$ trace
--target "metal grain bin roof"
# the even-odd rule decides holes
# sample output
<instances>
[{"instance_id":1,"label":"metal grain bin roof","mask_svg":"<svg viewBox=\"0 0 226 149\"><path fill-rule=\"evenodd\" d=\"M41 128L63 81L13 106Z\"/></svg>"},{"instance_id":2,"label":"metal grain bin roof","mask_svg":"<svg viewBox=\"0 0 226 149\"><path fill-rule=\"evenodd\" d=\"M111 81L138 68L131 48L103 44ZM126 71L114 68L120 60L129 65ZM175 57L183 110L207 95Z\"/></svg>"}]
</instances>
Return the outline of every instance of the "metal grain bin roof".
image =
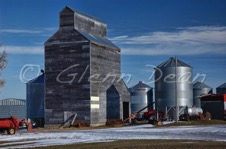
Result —
<instances>
[{"instance_id":1,"label":"metal grain bin roof","mask_svg":"<svg viewBox=\"0 0 226 149\"><path fill-rule=\"evenodd\" d=\"M171 58L159 65L157 66L160 67L191 67L191 66L187 64L176 58L172 57Z\"/></svg>"},{"instance_id":2,"label":"metal grain bin roof","mask_svg":"<svg viewBox=\"0 0 226 149\"><path fill-rule=\"evenodd\" d=\"M28 83L27 81L28 84L33 83L44 83L44 74L41 75L34 79L29 81Z\"/></svg>"},{"instance_id":3,"label":"metal grain bin roof","mask_svg":"<svg viewBox=\"0 0 226 149\"><path fill-rule=\"evenodd\" d=\"M197 81L197 82L193 84L193 88L196 89L200 89L207 88L212 89L212 88L205 84L199 81Z\"/></svg>"},{"instance_id":4,"label":"metal grain bin roof","mask_svg":"<svg viewBox=\"0 0 226 149\"><path fill-rule=\"evenodd\" d=\"M225 90L226 86L226 83L223 84L216 88L224 88Z\"/></svg>"},{"instance_id":5,"label":"metal grain bin roof","mask_svg":"<svg viewBox=\"0 0 226 149\"><path fill-rule=\"evenodd\" d=\"M139 81L139 83L135 85L128 89L131 90L133 89L134 90L142 88L146 88L150 89L153 88L149 86L141 81Z\"/></svg>"}]
</instances>

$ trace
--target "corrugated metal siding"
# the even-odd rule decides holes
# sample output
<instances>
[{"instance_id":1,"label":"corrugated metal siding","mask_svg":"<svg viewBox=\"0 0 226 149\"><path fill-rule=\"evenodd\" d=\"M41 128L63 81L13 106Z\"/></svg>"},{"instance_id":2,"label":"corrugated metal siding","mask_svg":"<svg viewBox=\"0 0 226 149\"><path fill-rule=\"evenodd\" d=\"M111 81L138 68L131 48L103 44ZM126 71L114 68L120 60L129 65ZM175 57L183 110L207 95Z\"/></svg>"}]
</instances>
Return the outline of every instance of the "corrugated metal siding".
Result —
<instances>
[{"instance_id":1,"label":"corrugated metal siding","mask_svg":"<svg viewBox=\"0 0 226 149\"><path fill-rule=\"evenodd\" d=\"M44 81L43 79L43 83L28 83L27 86L27 117L30 118L44 118Z\"/></svg>"},{"instance_id":2,"label":"corrugated metal siding","mask_svg":"<svg viewBox=\"0 0 226 149\"><path fill-rule=\"evenodd\" d=\"M153 89L149 86L145 84L141 81L139 81L139 83L129 89L129 90L131 94L131 113L134 113L147 106L148 106L149 103L153 102ZM144 110L139 114L138 113L137 118L142 118L143 113L149 111L147 110L153 109L153 106L150 106L150 107Z\"/></svg>"},{"instance_id":3,"label":"corrugated metal siding","mask_svg":"<svg viewBox=\"0 0 226 149\"><path fill-rule=\"evenodd\" d=\"M193 90L192 77L192 67L179 60L176 58L170 58L170 59L166 61L157 67L156 69L161 69L157 71L155 71L155 87L156 109L165 113L166 111L166 107L174 107L177 105L181 108L185 108L186 106L191 107L193 104ZM171 109L168 113L171 118L176 118L175 112L173 108L171 108ZM179 110L181 115L182 114L184 113L184 110ZM171 74L171 78L169 77ZM177 103L176 101L177 98Z\"/></svg>"},{"instance_id":4,"label":"corrugated metal siding","mask_svg":"<svg viewBox=\"0 0 226 149\"><path fill-rule=\"evenodd\" d=\"M26 100L20 99L9 98L7 99L0 100L0 105L25 105L26 107Z\"/></svg>"},{"instance_id":5,"label":"corrugated metal siding","mask_svg":"<svg viewBox=\"0 0 226 149\"><path fill-rule=\"evenodd\" d=\"M211 114L212 118L213 119L220 120L224 120L224 104L223 100L214 100L210 101L201 101L201 107L203 110L204 115L207 111L208 112Z\"/></svg>"},{"instance_id":6,"label":"corrugated metal siding","mask_svg":"<svg viewBox=\"0 0 226 149\"><path fill-rule=\"evenodd\" d=\"M226 120L226 112L225 114L226 108L226 103L225 105L226 99L226 94L214 94L210 95L201 97L201 108L203 109L203 113L208 112L210 112L212 116L212 119Z\"/></svg>"},{"instance_id":7,"label":"corrugated metal siding","mask_svg":"<svg viewBox=\"0 0 226 149\"><path fill-rule=\"evenodd\" d=\"M25 119L26 117L26 100L20 99L9 98L7 99L0 100L0 118L5 118L13 116L15 116L20 119Z\"/></svg>"},{"instance_id":8,"label":"corrugated metal siding","mask_svg":"<svg viewBox=\"0 0 226 149\"><path fill-rule=\"evenodd\" d=\"M25 119L26 117L26 105L1 105L0 108L0 118L5 118L9 117L14 116L20 119Z\"/></svg>"},{"instance_id":9,"label":"corrugated metal siding","mask_svg":"<svg viewBox=\"0 0 226 149\"><path fill-rule=\"evenodd\" d=\"M201 107L201 103L200 98L197 97L203 95L208 94L212 94L213 90L212 92L212 88L205 84L199 81L193 84L193 105L198 106L196 107Z\"/></svg>"}]
</instances>

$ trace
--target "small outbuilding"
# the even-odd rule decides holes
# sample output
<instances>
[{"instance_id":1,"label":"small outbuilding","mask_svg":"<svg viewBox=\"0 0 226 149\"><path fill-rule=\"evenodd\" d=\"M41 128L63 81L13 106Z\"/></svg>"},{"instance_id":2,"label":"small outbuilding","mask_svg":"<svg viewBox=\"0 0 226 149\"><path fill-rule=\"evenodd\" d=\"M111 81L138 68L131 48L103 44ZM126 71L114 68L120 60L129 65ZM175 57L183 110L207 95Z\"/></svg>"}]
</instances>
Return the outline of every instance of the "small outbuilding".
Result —
<instances>
[{"instance_id":1,"label":"small outbuilding","mask_svg":"<svg viewBox=\"0 0 226 149\"><path fill-rule=\"evenodd\" d=\"M203 110L204 115L207 111L208 112L212 115L212 119L222 120L226 120L226 94L212 94L210 95L205 95L200 97L201 101L201 107Z\"/></svg>"}]
</instances>

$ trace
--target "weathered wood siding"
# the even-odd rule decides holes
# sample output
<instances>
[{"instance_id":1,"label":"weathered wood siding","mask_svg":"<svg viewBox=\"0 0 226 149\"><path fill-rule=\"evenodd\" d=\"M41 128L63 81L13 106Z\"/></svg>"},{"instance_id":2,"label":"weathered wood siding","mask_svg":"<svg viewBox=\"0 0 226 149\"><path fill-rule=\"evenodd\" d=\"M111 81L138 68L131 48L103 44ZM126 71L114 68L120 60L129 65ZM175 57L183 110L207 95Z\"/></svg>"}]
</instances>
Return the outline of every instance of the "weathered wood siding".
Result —
<instances>
[{"instance_id":1,"label":"weathered wood siding","mask_svg":"<svg viewBox=\"0 0 226 149\"><path fill-rule=\"evenodd\" d=\"M114 100L118 95L117 94L121 95L120 96L120 107L111 108L113 113L117 114L119 111L121 120L123 117L123 101L129 102L130 100L130 95L127 88L123 82L120 78L121 76L120 55L120 49L117 49L100 45L95 44L91 44L91 51L90 49L91 55L91 73L91 96L98 97L100 101L91 101L92 103L99 104L99 109L97 108L92 108L91 111L91 120L92 124L105 123L107 120L107 101ZM107 90L113 86L116 88L117 92L113 91L111 92L115 94L116 95L112 95L108 96L107 94ZM112 99L108 100L107 99L107 97L112 97ZM114 119L113 116L112 119Z\"/></svg>"},{"instance_id":2,"label":"weathered wood siding","mask_svg":"<svg viewBox=\"0 0 226 149\"><path fill-rule=\"evenodd\" d=\"M108 119L115 118L114 113L118 113L117 118L123 118L123 102L130 102L130 96L126 86L120 78L120 62L120 49L106 39L106 25L98 20L73 10L66 6L60 13L60 30L52 36L45 44L45 124L59 124L63 122L67 113L78 113L77 121L84 121L88 122L92 125L105 124L107 117L107 107L109 107L113 110L111 114L108 114ZM112 106L107 103L115 103L116 97L119 104L115 104L117 107ZM84 32L88 35L86 36L83 32Z\"/></svg>"},{"instance_id":3,"label":"weathered wood siding","mask_svg":"<svg viewBox=\"0 0 226 149\"><path fill-rule=\"evenodd\" d=\"M107 26L105 24L98 20L94 18L87 17L86 15L81 15L83 14L77 13L75 11L74 18L74 28L76 29L80 29L78 30L84 31L93 35L99 36L104 38L105 37L106 37L107 30Z\"/></svg>"},{"instance_id":4,"label":"weathered wood siding","mask_svg":"<svg viewBox=\"0 0 226 149\"><path fill-rule=\"evenodd\" d=\"M90 85L88 79L90 75L90 43L79 34L79 33L72 29L64 29L66 28L60 30L45 43L45 124L59 124L63 122L64 116L64 112L69 112L78 114L77 120L89 122L90 118Z\"/></svg>"}]
</instances>

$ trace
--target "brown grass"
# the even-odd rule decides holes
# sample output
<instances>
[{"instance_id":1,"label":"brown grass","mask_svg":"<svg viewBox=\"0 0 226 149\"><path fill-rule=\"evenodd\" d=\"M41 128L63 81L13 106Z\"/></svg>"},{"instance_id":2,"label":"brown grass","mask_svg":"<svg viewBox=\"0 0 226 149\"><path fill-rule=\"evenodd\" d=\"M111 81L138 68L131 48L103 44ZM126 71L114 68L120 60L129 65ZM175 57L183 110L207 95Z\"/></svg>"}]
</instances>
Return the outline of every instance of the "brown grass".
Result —
<instances>
[{"instance_id":1,"label":"brown grass","mask_svg":"<svg viewBox=\"0 0 226 149\"><path fill-rule=\"evenodd\" d=\"M161 127L176 126L184 126L197 125L201 126L216 125L226 125L226 121L220 120L198 120L196 121L187 121L189 122L185 121L180 121L177 123L173 123L164 125Z\"/></svg>"},{"instance_id":2,"label":"brown grass","mask_svg":"<svg viewBox=\"0 0 226 149\"><path fill-rule=\"evenodd\" d=\"M126 140L122 141L123 140L119 141L107 142L99 143L95 143L77 144L65 145L46 147L39 147L34 149L65 149L63 148L70 149L128 149L126 148L131 149L180 149L184 148L189 149L225 149L226 147L226 142L219 142L201 141L181 140Z\"/></svg>"}]
</instances>

